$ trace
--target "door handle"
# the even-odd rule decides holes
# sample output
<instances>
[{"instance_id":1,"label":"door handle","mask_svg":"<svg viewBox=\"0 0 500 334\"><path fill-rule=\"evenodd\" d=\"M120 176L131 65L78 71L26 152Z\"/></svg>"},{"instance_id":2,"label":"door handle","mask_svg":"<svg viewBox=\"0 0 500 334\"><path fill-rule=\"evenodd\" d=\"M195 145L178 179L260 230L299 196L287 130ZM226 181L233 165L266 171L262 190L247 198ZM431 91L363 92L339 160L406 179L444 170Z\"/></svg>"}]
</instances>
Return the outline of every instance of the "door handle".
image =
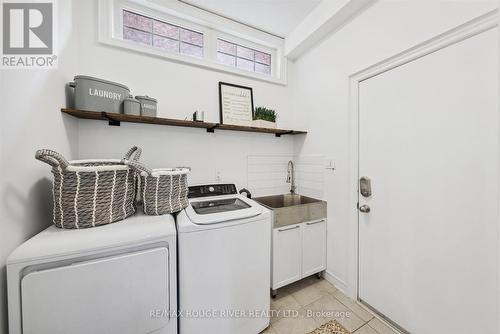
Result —
<instances>
[{"instance_id":1,"label":"door handle","mask_svg":"<svg viewBox=\"0 0 500 334\"><path fill-rule=\"evenodd\" d=\"M323 219L318 220L305 223L307 224L305 225L312 225L324 222L325 220Z\"/></svg>"},{"instance_id":2,"label":"door handle","mask_svg":"<svg viewBox=\"0 0 500 334\"><path fill-rule=\"evenodd\" d=\"M359 211L363 213L369 213L371 210L369 206L367 205L363 205L359 207Z\"/></svg>"},{"instance_id":3,"label":"door handle","mask_svg":"<svg viewBox=\"0 0 500 334\"><path fill-rule=\"evenodd\" d=\"M295 229L301 227L298 225L293 226L288 228L284 228L278 229L278 232L282 232Z\"/></svg>"}]
</instances>

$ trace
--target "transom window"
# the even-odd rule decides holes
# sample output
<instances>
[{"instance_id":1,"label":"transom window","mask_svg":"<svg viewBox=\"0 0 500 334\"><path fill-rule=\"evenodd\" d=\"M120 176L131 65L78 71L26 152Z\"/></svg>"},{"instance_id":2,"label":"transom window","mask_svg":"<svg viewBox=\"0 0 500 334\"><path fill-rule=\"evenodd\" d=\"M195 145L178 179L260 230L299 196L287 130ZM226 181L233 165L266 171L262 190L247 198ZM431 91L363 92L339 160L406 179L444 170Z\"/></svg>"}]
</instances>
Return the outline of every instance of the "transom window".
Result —
<instances>
[{"instance_id":1,"label":"transom window","mask_svg":"<svg viewBox=\"0 0 500 334\"><path fill-rule=\"evenodd\" d=\"M149 17L125 10L123 10L123 39L135 42L141 44L151 46L170 52L201 58L203 57L203 34L198 32L174 25Z\"/></svg>"},{"instance_id":2,"label":"transom window","mask_svg":"<svg viewBox=\"0 0 500 334\"><path fill-rule=\"evenodd\" d=\"M217 61L222 64L253 72L267 75L271 75L271 55L267 53L242 46L235 43L232 43L222 39L217 39Z\"/></svg>"},{"instance_id":3,"label":"transom window","mask_svg":"<svg viewBox=\"0 0 500 334\"><path fill-rule=\"evenodd\" d=\"M149 4L149 1L121 0L111 0L107 1L99 1L99 41L106 44L180 63L251 78L286 85L286 59L283 55L284 47L284 40L273 35L257 31L235 22L226 22L213 14L194 10L180 1L168 1L161 5Z\"/></svg>"}]
</instances>

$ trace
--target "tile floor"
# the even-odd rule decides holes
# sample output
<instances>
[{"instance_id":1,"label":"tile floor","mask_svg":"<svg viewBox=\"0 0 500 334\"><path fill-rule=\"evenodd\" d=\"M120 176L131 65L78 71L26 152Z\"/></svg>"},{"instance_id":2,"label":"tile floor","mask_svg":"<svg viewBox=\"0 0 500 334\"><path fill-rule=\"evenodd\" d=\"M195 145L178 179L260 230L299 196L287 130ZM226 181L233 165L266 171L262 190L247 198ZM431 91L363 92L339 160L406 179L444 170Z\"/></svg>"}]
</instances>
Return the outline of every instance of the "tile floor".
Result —
<instances>
[{"instance_id":1,"label":"tile floor","mask_svg":"<svg viewBox=\"0 0 500 334\"><path fill-rule=\"evenodd\" d=\"M272 311L271 326L261 334L303 334L308 333L328 321L335 319L353 334L397 334L393 330L375 317L371 313L338 290L334 286L324 279L317 279L315 275L279 289L277 297L271 300L271 307Z\"/></svg>"}]
</instances>

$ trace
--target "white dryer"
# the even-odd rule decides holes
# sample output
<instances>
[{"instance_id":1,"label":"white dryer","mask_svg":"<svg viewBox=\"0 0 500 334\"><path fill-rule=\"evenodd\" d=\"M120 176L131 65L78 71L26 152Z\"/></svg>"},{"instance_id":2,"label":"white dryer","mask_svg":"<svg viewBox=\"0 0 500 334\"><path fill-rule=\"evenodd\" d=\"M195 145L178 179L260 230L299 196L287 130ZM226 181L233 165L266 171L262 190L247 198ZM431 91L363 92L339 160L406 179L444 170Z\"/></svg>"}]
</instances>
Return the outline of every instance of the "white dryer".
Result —
<instances>
[{"instance_id":1,"label":"white dryer","mask_svg":"<svg viewBox=\"0 0 500 334\"><path fill-rule=\"evenodd\" d=\"M95 333L118 334L141 334L145 333L172 334L177 333L176 235L175 222L171 215L151 216L137 214L125 220L108 225L80 230L66 230L51 226L17 248L7 259L9 334L84 334Z\"/></svg>"},{"instance_id":2,"label":"white dryer","mask_svg":"<svg viewBox=\"0 0 500 334\"><path fill-rule=\"evenodd\" d=\"M237 193L235 184L217 184L189 187L190 205L177 215L178 239L179 304L179 334L257 334L264 330L269 324L270 295L271 221L270 211L257 203Z\"/></svg>"}]
</instances>

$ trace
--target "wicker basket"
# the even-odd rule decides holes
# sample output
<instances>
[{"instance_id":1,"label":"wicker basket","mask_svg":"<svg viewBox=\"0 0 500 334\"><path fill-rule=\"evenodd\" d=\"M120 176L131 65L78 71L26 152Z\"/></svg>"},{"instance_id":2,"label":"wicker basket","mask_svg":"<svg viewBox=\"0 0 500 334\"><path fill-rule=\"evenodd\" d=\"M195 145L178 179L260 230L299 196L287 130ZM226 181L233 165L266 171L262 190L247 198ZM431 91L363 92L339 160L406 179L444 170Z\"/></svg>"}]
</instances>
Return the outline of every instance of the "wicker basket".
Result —
<instances>
[{"instance_id":1,"label":"wicker basket","mask_svg":"<svg viewBox=\"0 0 500 334\"><path fill-rule=\"evenodd\" d=\"M107 224L122 220L135 213L136 209L135 203L137 171L127 165L128 160L136 161L140 158L141 148L133 147L126 154L123 160L114 159L102 160L77 160L68 162L60 153L45 149L37 151L35 158L52 166L52 172L54 176L53 187L53 223L58 227L71 229L86 228Z\"/></svg>"},{"instance_id":2,"label":"wicker basket","mask_svg":"<svg viewBox=\"0 0 500 334\"><path fill-rule=\"evenodd\" d=\"M187 176L190 170L189 168L164 168L152 170L137 162L133 161L128 163L140 172L140 192L142 196L143 210L146 215L159 215L175 213L180 211L188 206L188 193Z\"/></svg>"}]
</instances>

